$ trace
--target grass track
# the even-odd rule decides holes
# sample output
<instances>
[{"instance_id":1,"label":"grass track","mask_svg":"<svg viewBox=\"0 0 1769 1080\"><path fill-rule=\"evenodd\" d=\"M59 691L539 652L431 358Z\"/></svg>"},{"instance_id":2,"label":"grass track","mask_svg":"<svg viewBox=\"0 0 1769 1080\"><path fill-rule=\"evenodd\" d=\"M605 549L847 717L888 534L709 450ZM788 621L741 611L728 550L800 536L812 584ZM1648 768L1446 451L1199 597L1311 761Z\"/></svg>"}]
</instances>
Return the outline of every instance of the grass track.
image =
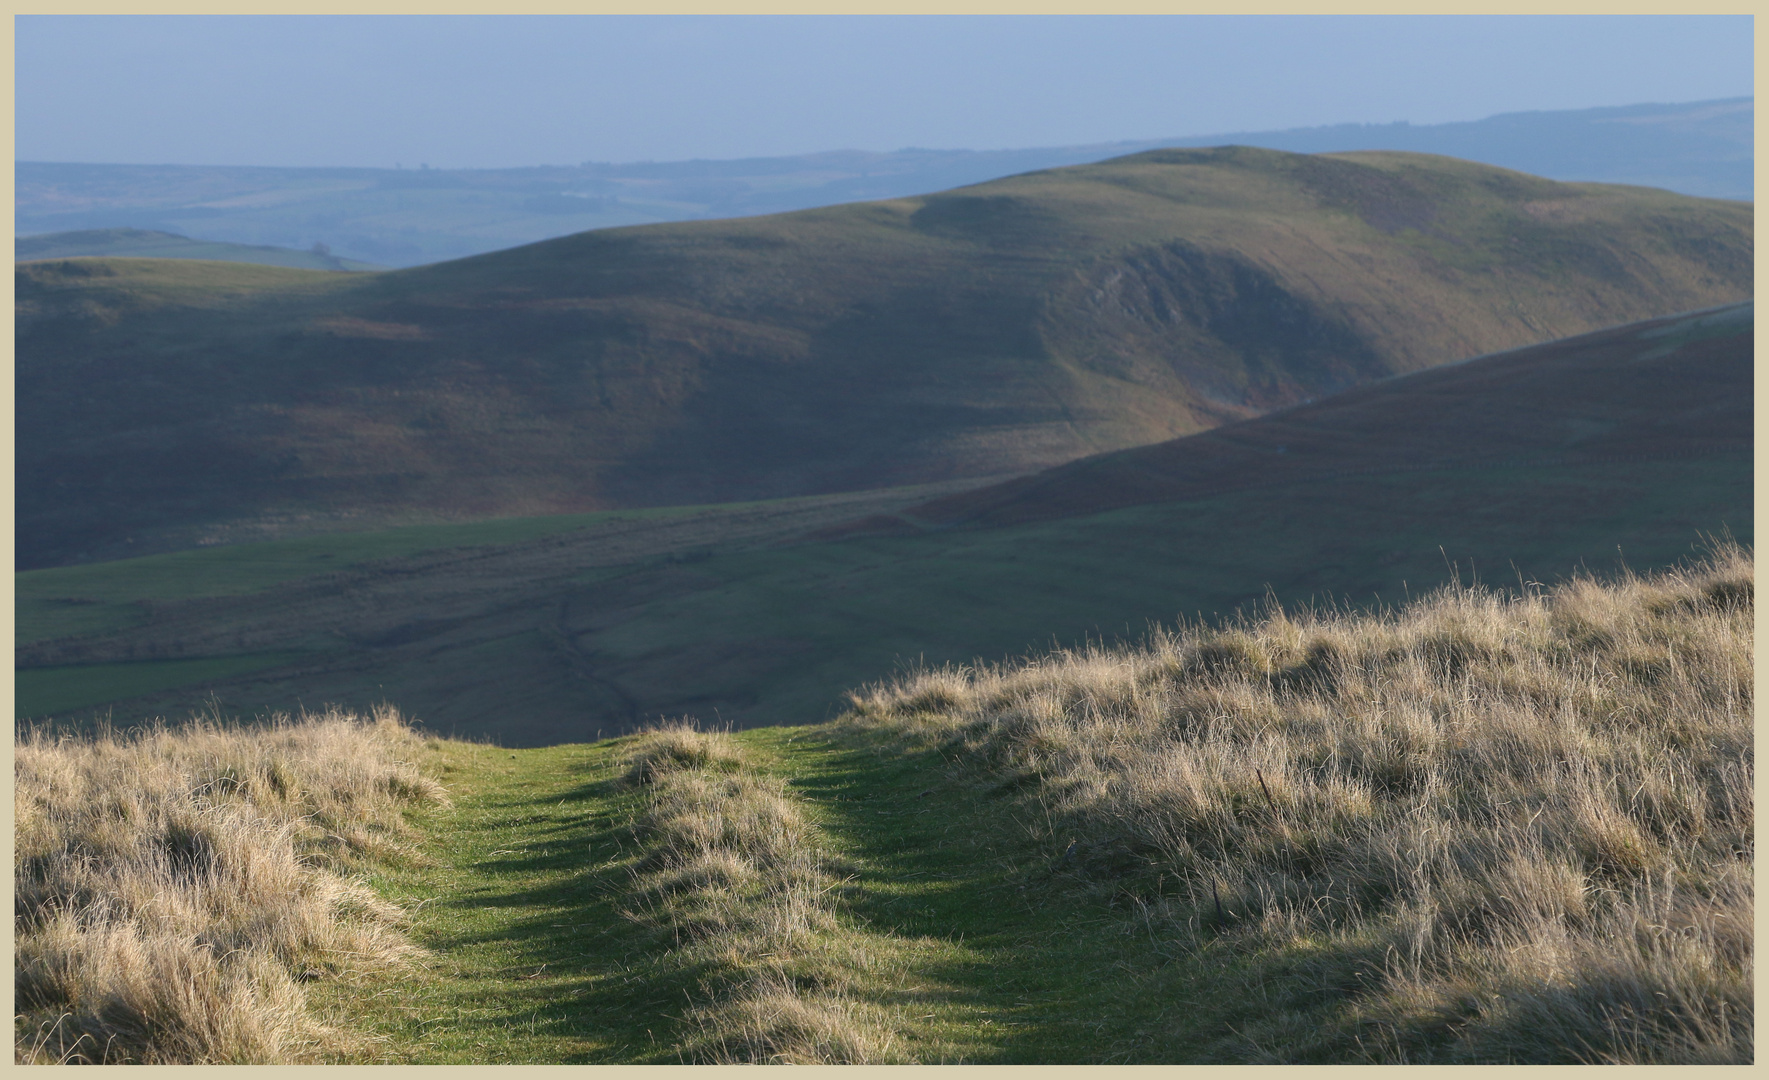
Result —
<instances>
[{"instance_id":1,"label":"grass track","mask_svg":"<svg viewBox=\"0 0 1769 1080\"><path fill-rule=\"evenodd\" d=\"M921 1062L1074 1062L1194 1060L1228 1020L1207 987L1223 974L1205 953L1180 958L1155 948L1132 912L1061 868L1062 837L1035 839L1040 825L1016 818L1009 792L982 790L952 775L938 753L856 742L825 727L747 731L735 736L758 764L787 776L836 851L859 868L844 931L851 954L865 956L875 1004L887 1011L899 1051ZM373 882L384 894L421 904L414 935L436 954L426 975L371 991L318 989L318 998L385 1037L384 1060L419 1063L518 1062L594 1063L679 1061L680 1019L699 993L698 974L672 961L668 937L619 915L633 860L629 824L644 796L614 784L629 739L529 750L437 743L433 763L456 799L454 809L423 813L436 866L380 872Z\"/></svg>"}]
</instances>

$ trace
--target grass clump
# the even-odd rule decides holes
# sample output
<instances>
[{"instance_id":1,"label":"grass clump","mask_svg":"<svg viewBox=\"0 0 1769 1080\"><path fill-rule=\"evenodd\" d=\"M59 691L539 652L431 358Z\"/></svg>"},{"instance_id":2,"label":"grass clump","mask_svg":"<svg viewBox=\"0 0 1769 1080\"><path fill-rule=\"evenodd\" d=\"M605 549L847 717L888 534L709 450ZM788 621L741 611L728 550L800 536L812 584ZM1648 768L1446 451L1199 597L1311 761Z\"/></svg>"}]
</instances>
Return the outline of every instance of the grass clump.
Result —
<instances>
[{"instance_id":1,"label":"grass clump","mask_svg":"<svg viewBox=\"0 0 1769 1080\"><path fill-rule=\"evenodd\" d=\"M916 673L855 695L850 722L940 741L979 767L1015 778L1047 812L1034 827L1071 838L1065 864L1138 907L1194 950L1228 948L1248 962L1246 994L1267 1007L1210 1051L1217 1060L1281 1061L1702 1063L1752 1060L1752 554L1729 543L1679 570L1509 593L1453 584L1402 609L1374 614L1268 609L1231 625L1156 632L1142 648L1065 651L1018 665Z\"/></svg>"},{"instance_id":2,"label":"grass clump","mask_svg":"<svg viewBox=\"0 0 1769 1080\"><path fill-rule=\"evenodd\" d=\"M709 1063L875 1063L897 1060L891 1035L847 984L866 957L843 955L838 907L842 876L823 851L817 828L783 782L752 767L729 736L678 725L649 732L632 751L627 781L649 783L650 801L635 823L643 847L629 899L631 917L669 932L681 964L699 970L705 998L689 1009L681 1053L688 1060Z\"/></svg>"},{"instance_id":3,"label":"grass clump","mask_svg":"<svg viewBox=\"0 0 1769 1080\"><path fill-rule=\"evenodd\" d=\"M178 1064L331 1061L347 1050L352 1037L312 1015L302 983L346 979L400 967L418 952L402 933L403 913L348 873L358 868L416 856L401 815L408 805L447 802L443 788L406 761L419 742L395 711L387 708L366 719L338 712L277 718L264 727L226 727L213 722L83 738L54 738L34 730L15 741L15 1055L19 1062Z\"/></svg>"}]
</instances>

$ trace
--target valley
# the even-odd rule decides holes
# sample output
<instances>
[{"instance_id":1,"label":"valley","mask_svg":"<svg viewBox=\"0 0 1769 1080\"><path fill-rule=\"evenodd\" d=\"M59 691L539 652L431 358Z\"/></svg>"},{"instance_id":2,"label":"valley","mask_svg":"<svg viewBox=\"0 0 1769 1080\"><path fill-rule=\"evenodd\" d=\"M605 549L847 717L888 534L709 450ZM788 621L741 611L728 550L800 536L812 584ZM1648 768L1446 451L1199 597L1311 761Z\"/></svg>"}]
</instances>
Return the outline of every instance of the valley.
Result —
<instances>
[{"instance_id":1,"label":"valley","mask_svg":"<svg viewBox=\"0 0 1769 1080\"><path fill-rule=\"evenodd\" d=\"M18 575L20 716L181 715L213 698L241 714L323 700L357 708L392 699L437 731L532 747L610 735L683 714L738 727L812 722L830 715L848 689L909 662L964 663L1092 640L1135 640L1150 624L1227 615L1271 595L1286 603L1393 604L1451 577L1554 581L1579 568L1663 567L1691 553L1706 534L1751 540L1751 307L1746 305L1620 328L1421 372L1199 435L1087 459L1026 478L705 508L677 508L325 536L219 547Z\"/></svg>"}]
</instances>

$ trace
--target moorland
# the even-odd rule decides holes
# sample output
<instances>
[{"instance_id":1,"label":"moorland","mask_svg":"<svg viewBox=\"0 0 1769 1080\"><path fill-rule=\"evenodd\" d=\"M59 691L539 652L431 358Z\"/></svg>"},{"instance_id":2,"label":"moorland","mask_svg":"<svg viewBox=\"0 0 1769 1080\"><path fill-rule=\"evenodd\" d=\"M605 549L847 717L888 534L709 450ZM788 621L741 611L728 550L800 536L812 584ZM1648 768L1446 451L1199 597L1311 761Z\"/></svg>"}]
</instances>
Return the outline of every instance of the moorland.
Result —
<instances>
[{"instance_id":1,"label":"moorland","mask_svg":"<svg viewBox=\"0 0 1769 1080\"><path fill-rule=\"evenodd\" d=\"M126 1062L1741 1062L1751 1060L1752 208L1640 188L1558 183L1463 161L1395 153L1308 156L1234 147L1156 152L931 195L767 217L597 232L437 266L362 275L168 258L60 258L19 264L15 1039L20 1060Z\"/></svg>"}]
</instances>

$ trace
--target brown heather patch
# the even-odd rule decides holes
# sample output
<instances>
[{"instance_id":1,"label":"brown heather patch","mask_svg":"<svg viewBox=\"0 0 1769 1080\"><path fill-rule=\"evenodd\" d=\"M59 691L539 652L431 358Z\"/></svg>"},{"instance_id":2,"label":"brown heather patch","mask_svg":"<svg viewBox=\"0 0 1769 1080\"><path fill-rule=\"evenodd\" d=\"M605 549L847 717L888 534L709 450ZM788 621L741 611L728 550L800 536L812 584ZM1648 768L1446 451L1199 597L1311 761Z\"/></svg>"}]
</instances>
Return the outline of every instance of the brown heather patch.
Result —
<instances>
[{"instance_id":1,"label":"brown heather patch","mask_svg":"<svg viewBox=\"0 0 1769 1080\"><path fill-rule=\"evenodd\" d=\"M876 1008L861 1001L854 978L870 966L864 949L843 932L837 914L840 872L819 848L818 830L780 780L755 771L727 735L701 732L684 725L649 732L632 753L628 782L650 785L651 803L636 823L643 849L630 895L630 918L670 931L681 963L701 970L705 1000L690 1007L683 1057L702 1063L876 1063L902 1060Z\"/></svg>"},{"instance_id":2,"label":"brown heather patch","mask_svg":"<svg viewBox=\"0 0 1769 1080\"><path fill-rule=\"evenodd\" d=\"M1066 651L1018 665L923 672L855 694L849 722L942 742L978 766L1030 784L1081 873L1132 900L1194 950L1229 948L1246 960L1246 993L1271 1007L1214 1049L1222 1060L1282 1061L1703 1063L1752 1061L1752 553L1725 543L1700 562L1663 574L1604 582L1586 578L1517 595L1458 585L1380 615L1276 609L1227 625L1158 632L1140 649Z\"/></svg>"},{"instance_id":3,"label":"brown heather patch","mask_svg":"<svg viewBox=\"0 0 1769 1080\"><path fill-rule=\"evenodd\" d=\"M130 1063L268 1063L330 1060L349 1048L353 1038L310 1014L301 981L350 978L406 964L418 951L400 932L404 914L345 873L374 861L415 857L400 811L413 803L447 802L443 789L404 759L420 744L395 711L387 708L367 720L333 711L250 728L203 722L128 735L53 739L34 731L15 742L15 1052L19 1062Z\"/></svg>"}]
</instances>

